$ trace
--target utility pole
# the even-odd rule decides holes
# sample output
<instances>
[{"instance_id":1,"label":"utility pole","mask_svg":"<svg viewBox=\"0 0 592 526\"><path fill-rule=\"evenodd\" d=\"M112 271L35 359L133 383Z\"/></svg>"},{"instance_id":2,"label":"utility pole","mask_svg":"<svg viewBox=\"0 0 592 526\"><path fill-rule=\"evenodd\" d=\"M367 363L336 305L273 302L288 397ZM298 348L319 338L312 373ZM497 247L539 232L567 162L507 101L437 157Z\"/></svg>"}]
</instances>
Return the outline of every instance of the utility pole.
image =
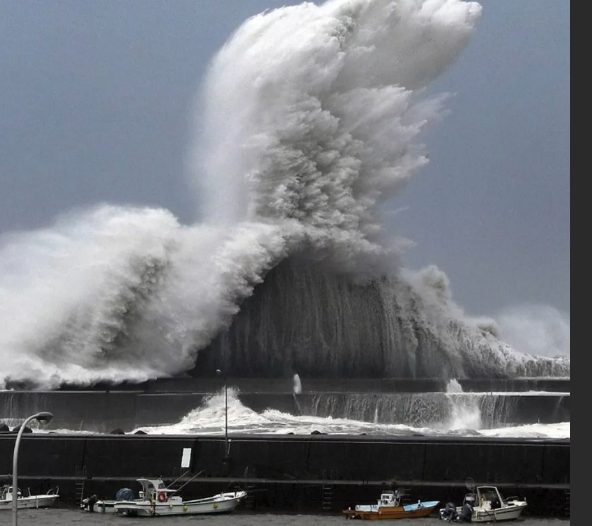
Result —
<instances>
[{"instance_id":1,"label":"utility pole","mask_svg":"<svg viewBox=\"0 0 592 526\"><path fill-rule=\"evenodd\" d=\"M225 440L224 463L225 467L226 475L228 475L229 467L229 462L230 452L228 432L228 383L227 376L218 368L216 372L218 376L222 376L224 380L225 407Z\"/></svg>"}]
</instances>

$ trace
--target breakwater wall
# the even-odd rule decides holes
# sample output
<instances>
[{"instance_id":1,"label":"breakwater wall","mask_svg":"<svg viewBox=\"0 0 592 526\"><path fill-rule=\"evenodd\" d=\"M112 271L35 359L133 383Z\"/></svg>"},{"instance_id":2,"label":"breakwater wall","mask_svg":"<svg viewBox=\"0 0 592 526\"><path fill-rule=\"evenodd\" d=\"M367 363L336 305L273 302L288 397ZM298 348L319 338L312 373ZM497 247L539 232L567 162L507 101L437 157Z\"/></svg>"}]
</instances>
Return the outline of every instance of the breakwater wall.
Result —
<instances>
[{"instance_id":1,"label":"breakwater wall","mask_svg":"<svg viewBox=\"0 0 592 526\"><path fill-rule=\"evenodd\" d=\"M383 378L369 379L365 378L331 379L301 378L302 393L333 392L364 393L413 393L446 392L449 382L441 378ZM91 388L63 385L57 391L136 391L148 393L176 393L185 392L206 394L216 392L223 387L224 381L220 378L184 378L161 378L140 383L98 384ZM456 380L464 392L571 392L571 378L557 378L518 378L508 379L470 378ZM265 378L228 378L229 385L244 393L293 393L293 378L280 377L275 379ZM31 390L21 386L13 386L17 390Z\"/></svg>"},{"instance_id":2,"label":"breakwater wall","mask_svg":"<svg viewBox=\"0 0 592 526\"><path fill-rule=\"evenodd\" d=\"M325 392L308 392L296 396L289 392L241 392L237 395L242 405L259 413L271 408L292 415L302 414L323 417L345 418L370 422L393 423L421 427L426 427L438 422L457 404L472 404L480 410L486 428L535 423L554 423L570 421L570 393L550 393L525 394L487 393L456 395L443 393L387 392L365 393ZM202 407L211 393L139 391L2 391L0 395L0 421L18 420L40 411L51 411L55 416L49 428L100 433L109 433L118 428L128 433L140 427L164 425L177 423L194 409ZM422 410L420 414L413 410L419 400Z\"/></svg>"},{"instance_id":3,"label":"breakwater wall","mask_svg":"<svg viewBox=\"0 0 592 526\"><path fill-rule=\"evenodd\" d=\"M134 487L135 478L160 476L169 483L187 472L200 475L186 486L187 496L205 496L234 487L246 488L251 492L246 509L260 510L340 513L342 509L360 502L374 502L383 487L393 485L405 488L410 499L435 500L460 502L466 490L465 482L469 476L477 483L494 483L507 495L525 496L529 500L528 516L564 517L569 511L570 471L570 440L415 437L389 437L312 435L308 436L231 436L228 445L223 437L124 435L120 436L36 434L23 434L19 456L19 485L35 492L44 492L58 484L60 488L62 506L77 506L84 495L96 494L104 498L112 498L120 487ZM0 435L0 474L11 474L15 435ZM182 457L189 451L191 460L187 468L181 468Z\"/></svg>"}]
</instances>

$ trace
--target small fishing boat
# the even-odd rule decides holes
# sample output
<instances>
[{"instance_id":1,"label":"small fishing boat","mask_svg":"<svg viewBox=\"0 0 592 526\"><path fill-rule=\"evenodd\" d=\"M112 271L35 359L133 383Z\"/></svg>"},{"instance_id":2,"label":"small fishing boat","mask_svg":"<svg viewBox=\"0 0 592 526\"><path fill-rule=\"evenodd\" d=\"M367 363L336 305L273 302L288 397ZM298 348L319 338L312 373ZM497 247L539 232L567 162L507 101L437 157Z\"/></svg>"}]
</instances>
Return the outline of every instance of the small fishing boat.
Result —
<instances>
[{"instance_id":1,"label":"small fishing boat","mask_svg":"<svg viewBox=\"0 0 592 526\"><path fill-rule=\"evenodd\" d=\"M59 497L59 488L49 489L48 494L31 495L29 490L29 495L25 496L20 489L17 489L17 509L27 509L48 508L53 506ZM13 510L13 500L14 496L13 487L10 485L4 485L0 490L0 510Z\"/></svg>"},{"instance_id":2,"label":"small fishing boat","mask_svg":"<svg viewBox=\"0 0 592 526\"><path fill-rule=\"evenodd\" d=\"M428 517L437 507L440 501L419 501L413 504L401 505L401 499L404 493L399 490L394 491L389 490L383 492L377 504L369 505L356 505L354 509L349 509L343 511L347 519L364 520L387 520L417 518Z\"/></svg>"},{"instance_id":3,"label":"small fishing boat","mask_svg":"<svg viewBox=\"0 0 592 526\"><path fill-rule=\"evenodd\" d=\"M519 519L523 512L527 506L527 500L516 497L503 498L499 490L496 486L485 485L483 486L478 486L465 495L462 506L455 507L453 503L448 503L445 508L440 509L440 519L447 521L466 522L477 523L511 521Z\"/></svg>"},{"instance_id":4,"label":"small fishing boat","mask_svg":"<svg viewBox=\"0 0 592 526\"><path fill-rule=\"evenodd\" d=\"M131 517L178 516L224 514L232 513L247 496L247 491L238 491L226 492L199 499L185 500L176 494L180 490L167 487L161 479L147 479L143 478L136 481L143 487L139 493L139 498L135 498L134 494L129 488L123 488L118 491L114 500L98 500L94 495L84 500L81 505L82 509L89 512L113 514Z\"/></svg>"},{"instance_id":5,"label":"small fishing boat","mask_svg":"<svg viewBox=\"0 0 592 526\"><path fill-rule=\"evenodd\" d=\"M118 499L109 500L101 499L95 494L90 496L83 499L80 505L81 510L88 512L106 514L114 514L115 510L114 506Z\"/></svg>"}]
</instances>

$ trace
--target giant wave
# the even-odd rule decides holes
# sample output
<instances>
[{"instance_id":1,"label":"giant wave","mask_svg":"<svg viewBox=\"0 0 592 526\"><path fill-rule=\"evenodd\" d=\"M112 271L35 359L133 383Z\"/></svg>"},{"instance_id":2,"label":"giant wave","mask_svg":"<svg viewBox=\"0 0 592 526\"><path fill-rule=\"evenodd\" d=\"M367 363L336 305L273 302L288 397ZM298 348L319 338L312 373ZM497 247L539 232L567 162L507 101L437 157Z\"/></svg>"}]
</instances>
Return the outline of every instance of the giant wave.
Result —
<instances>
[{"instance_id":1,"label":"giant wave","mask_svg":"<svg viewBox=\"0 0 592 526\"><path fill-rule=\"evenodd\" d=\"M309 3L267 11L246 21L213 59L196 107L201 118L190 163L201 215L194 225L182 225L168 210L100 205L92 209L67 212L46 230L3 235L0 241L0 359L0 387L20 382L51 388L64 384L91 385L98 382L139 381L182 374L209 375L221 364L229 374L270 377L292 374L339 377L363 376L446 377L569 376L570 361L523 355L499 340L494 321L469 319L453 301L446 275L434 266L413 273L402 266L410 242L385 229L382 214L428 160L421 134L444 117L446 96L427 96L429 84L455 63L476 28L481 12L480 4L458 0L331 0L320 5Z\"/></svg>"}]
</instances>

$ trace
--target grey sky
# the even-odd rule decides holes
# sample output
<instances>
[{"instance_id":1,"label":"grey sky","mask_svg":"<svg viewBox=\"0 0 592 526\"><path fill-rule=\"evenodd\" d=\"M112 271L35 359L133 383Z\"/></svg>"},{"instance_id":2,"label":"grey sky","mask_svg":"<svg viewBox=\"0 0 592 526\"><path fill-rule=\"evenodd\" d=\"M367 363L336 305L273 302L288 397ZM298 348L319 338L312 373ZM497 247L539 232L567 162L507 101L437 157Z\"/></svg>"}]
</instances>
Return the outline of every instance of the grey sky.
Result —
<instances>
[{"instance_id":1,"label":"grey sky","mask_svg":"<svg viewBox=\"0 0 592 526\"><path fill-rule=\"evenodd\" d=\"M169 209L184 222L193 222L196 213L192 187L185 183L185 162L190 140L189 131L192 101L211 57L245 18L268 8L297 3L268 0L1 0L0 5L0 233L48 226L63 211L100 202L158 206ZM450 278L455 300L471 314L494 314L506 307L531 303L548 305L570 313L570 2L565 0L482 0L483 15L473 40L456 65L438 81L433 90L455 93L447 105L451 113L427 138L431 164L417 175L394 206L403 210L392 219L399 233L418 243L407 261L412 268L436 263Z\"/></svg>"}]
</instances>

